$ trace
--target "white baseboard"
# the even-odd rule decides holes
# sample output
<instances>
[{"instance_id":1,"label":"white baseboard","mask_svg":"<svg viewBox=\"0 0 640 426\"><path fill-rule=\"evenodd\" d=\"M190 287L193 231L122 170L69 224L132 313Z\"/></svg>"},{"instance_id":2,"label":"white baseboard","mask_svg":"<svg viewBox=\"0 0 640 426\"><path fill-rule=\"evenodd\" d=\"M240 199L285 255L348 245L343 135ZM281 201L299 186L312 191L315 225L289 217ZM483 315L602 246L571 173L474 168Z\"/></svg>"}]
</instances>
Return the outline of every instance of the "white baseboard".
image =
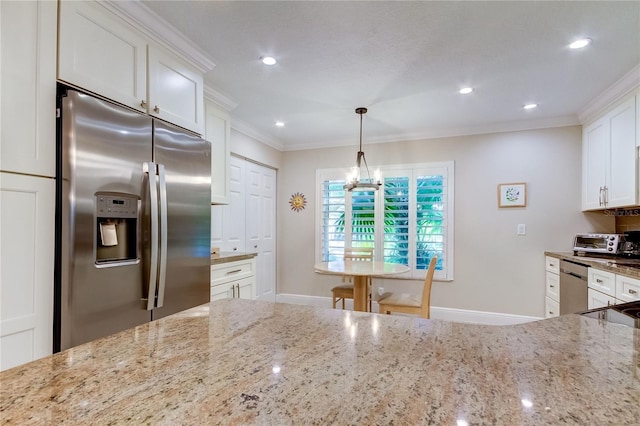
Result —
<instances>
[{"instance_id":1,"label":"white baseboard","mask_svg":"<svg viewBox=\"0 0 640 426\"><path fill-rule=\"evenodd\" d=\"M446 308L431 306L431 319L436 319L457 322L490 325L511 325L544 319L543 318L499 313ZM277 302L328 308L332 308L332 299L329 297L309 296L292 294L277 294L276 299ZM352 309L353 305L352 300L346 300L345 309ZM378 305L374 300L373 307L373 311L378 313Z\"/></svg>"}]
</instances>

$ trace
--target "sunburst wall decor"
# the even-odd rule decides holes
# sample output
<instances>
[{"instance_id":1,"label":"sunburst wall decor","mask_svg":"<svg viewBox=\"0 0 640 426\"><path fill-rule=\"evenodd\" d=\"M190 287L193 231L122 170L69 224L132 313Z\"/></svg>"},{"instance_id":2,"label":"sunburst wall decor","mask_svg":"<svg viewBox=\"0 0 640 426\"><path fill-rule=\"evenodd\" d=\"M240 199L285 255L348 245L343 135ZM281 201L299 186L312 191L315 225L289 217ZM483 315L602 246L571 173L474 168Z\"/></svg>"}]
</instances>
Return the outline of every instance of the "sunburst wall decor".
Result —
<instances>
[{"instance_id":1,"label":"sunburst wall decor","mask_svg":"<svg viewBox=\"0 0 640 426\"><path fill-rule=\"evenodd\" d=\"M298 212L305 209L307 202L306 198L305 198L304 194L296 192L296 193L292 194L289 203L291 206L291 210Z\"/></svg>"}]
</instances>

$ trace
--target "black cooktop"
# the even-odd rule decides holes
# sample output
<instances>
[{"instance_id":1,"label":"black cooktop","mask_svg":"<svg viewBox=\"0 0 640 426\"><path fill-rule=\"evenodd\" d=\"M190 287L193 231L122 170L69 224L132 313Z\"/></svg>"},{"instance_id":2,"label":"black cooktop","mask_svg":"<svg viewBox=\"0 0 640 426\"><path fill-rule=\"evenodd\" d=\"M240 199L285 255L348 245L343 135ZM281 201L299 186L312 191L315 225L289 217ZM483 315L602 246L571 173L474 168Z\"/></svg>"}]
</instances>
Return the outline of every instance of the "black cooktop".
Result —
<instances>
[{"instance_id":1,"label":"black cooktop","mask_svg":"<svg viewBox=\"0 0 640 426\"><path fill-rule=\"evenodd\" d=\"M617 323L627 325L631 327L640 328L640 301L634 301L632 302L624 303L582 312L579 314L604 321Z\"/></svg>"}]
</instances>

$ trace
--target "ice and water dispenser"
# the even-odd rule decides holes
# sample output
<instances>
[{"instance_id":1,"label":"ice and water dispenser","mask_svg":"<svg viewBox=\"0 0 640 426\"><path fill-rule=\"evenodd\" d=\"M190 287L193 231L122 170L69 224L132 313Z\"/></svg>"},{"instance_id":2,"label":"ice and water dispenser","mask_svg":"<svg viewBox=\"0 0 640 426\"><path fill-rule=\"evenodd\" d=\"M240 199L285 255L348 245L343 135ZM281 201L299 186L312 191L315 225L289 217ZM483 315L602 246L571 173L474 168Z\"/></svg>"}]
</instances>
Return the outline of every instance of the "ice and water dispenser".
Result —
<instances>
[{"instance_id":1,"label":"ice and water dispenser","mask_svg":"<svg viewBox=\"0 0 640 426\"><path fill-rule=\"evenodd\" d=\"M95 242L96 264L106 266L134 262L139 259L138 246L138 240L140 236L139 227L139 213L140 199L136 195L105 193L96 193L96 235Z\"/></svg>"}]
</instances>

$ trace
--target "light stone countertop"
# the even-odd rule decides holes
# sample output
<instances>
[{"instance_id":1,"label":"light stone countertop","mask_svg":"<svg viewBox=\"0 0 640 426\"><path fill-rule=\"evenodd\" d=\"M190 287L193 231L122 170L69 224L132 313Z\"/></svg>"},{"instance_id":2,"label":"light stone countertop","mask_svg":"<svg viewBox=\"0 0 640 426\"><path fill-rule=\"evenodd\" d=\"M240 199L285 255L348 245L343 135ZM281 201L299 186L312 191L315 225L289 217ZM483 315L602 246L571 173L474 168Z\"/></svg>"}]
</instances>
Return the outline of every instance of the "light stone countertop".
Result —
<instances>
[{"instance_id":1,"label":"light stone countertop","mask_svg":"<svg viewBox=\"0 0 640 426\"><path fill-rule=\"evenodd\" d=\"M0 373L0 420L5 424L162 424L166 425L247 424L273 425L342 424L454 425L463 420L472 425L636 424L640 416L640 330L572 314L513 326L487 326L234 299L217 301Z\"/></svg>"},{"instance_id":2,"label":"light stone countertop","mask_svg":"<svg viewBox=\"0 0 640 426\"><path fill-rule=\"evenodd\" d=\"M560 259L564 259L581 263L602 270L631 277L636 279L640 279L640 259L631 259L593 255L576 255L572 252L563 252L545 251L545 255Z\"/></svg>"},{"instance_id":3,"label":"light stone countertop","mask_svg":"<svg viewBox=\"0 0 640 426\"><path fill-rule=\"evenodd\" d=\"M211 257L211 265L213 265L231 262L250 259L257 256L257 253L253 252L221 252L219 257Z\"/></svg>"}]
</instances>

